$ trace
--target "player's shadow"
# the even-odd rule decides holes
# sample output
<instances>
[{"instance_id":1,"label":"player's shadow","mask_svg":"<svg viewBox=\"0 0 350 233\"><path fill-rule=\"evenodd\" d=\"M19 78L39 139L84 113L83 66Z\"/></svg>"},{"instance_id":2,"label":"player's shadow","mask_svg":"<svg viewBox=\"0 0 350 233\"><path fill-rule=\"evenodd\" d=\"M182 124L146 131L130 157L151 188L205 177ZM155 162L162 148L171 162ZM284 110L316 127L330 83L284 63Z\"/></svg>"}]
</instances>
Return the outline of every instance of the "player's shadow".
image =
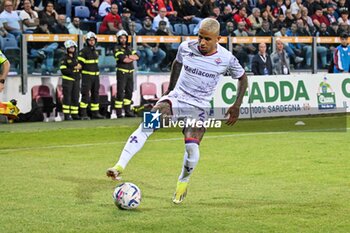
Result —
<instances>
[{"instance_id":1,"label":"player's shadow","mask_svg":"<svg viewBox=\"0 0 350 233\"><path fill-rule=\"evenodd\" d=\"M97 192L101 192L101 190L110 190L110 193L112 193L114 188L116 184L115 183L111 184L113 181L108 180L104 179L82 178L67 176L68 177L58 177L56 178L62 181L69 182L70 182L76 185L77 189L76 190L76 196L79 204L91 203L93 194Z\"/></svg>"}]
</instances>

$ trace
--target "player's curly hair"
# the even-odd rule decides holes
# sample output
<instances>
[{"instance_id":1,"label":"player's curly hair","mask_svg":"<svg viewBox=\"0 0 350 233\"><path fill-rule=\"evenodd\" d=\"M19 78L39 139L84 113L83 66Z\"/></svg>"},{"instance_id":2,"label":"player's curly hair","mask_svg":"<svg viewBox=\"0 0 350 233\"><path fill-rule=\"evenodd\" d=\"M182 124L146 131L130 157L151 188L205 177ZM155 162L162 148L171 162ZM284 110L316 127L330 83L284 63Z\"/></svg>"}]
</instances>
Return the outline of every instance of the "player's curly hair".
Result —
<instances>
[{"instance_id":1,"label":"player's curly hair","mask_svg":"<svg viewBox=\"0 0 350 233\"><path fill-rule=\"evenodd\" d=\"M201 29L211 32L215 33L215 34L219 35L220 31L220 24L216 19L210 18L206 18L201 21L200 28Z\"/></svg>"}]
</instances>

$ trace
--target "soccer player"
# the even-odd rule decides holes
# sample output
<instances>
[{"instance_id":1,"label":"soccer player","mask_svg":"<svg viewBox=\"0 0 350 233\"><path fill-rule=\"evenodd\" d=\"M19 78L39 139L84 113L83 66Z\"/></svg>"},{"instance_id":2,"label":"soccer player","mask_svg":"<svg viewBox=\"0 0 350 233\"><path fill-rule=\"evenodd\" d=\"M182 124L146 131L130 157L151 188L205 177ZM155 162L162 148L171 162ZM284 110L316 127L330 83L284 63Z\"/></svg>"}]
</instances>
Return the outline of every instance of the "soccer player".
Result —
<instances>
[{"instance_id":1,"label":"soccer player","mask_svg":"<svg viewBox=\"0 0 350 233\"><path fill-rule=\"evenodd\" d=\"M2 72L0 74L0 93L4 90L5 86L5 81L9 72L10 68L10 63L7 59L5 55L0 50L0 66L2 70Z\"/></svg>"},{"instance_id":2,"label":"soccer player","mask_svg":"<svg viewBox=\"0 0 350 233\"><path fill-rule=\"evenodd\" d=\"M169 88L165 94L157 103L153 109L155 113L170 116L185 110L185 115L190 112L192 117L197 120L203 120L203 116L207 117L207 112L205 109L209 108L209 103L213 96L218 82L222 75L228 73L234 78L239 80L238 85L237 98L235 102L227 111L226 116L229 115L226 125L233 125L238 119L240 107L247 87L247 77L244 70L239 63L237 59L227 50L218 44L220 25L217 20L210 18L206 18L201 23L198 36L198 40L183 41L179 47L177 55L172 65ZM205 128L188 127L183 130L185 142L185 146L184 159L181 173L178 179L177 185L173 200L175 204L181 203L185 197L190 176L193 172L199 160L199 145L205 132ZM145 130L142 123L135 132L133 132L125 146L118 161L115 166L107 170L107 176L119 181L121 174L132 157L141 149L148 137L152 134L154 130Z\"/></svg>"}]
</instances>

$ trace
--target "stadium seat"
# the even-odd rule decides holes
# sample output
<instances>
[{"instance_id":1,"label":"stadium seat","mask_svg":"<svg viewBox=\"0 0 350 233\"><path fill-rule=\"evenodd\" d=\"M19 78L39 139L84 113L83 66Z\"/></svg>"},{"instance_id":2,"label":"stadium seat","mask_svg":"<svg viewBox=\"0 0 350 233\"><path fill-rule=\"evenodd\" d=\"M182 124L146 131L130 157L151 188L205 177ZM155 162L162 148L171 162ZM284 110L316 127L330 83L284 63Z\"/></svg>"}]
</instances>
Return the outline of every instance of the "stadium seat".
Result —
<instances>
[{"instance_id":1,"label":"stadium seat","mask_svg":"<svg viewBox=\"0 0 350 233\"><path fill-rule=\"evenodd\" d=\"M175 24L174 27L174 34L177 35L189 35L188 28L186 24Z\"/></svg>"},{"instance_id":2,"label":"stadium seat","mask_svg":"<svg viewBox=\"0 0 350 233\"><path fill-rule=\"evenodd\" d=\"M17 41L12 38L11 38L6 37L2 39L2 48L1 46L2 51L6 50L8 48L19 48L18 45Z\"/></svg>"},{"instance_id":3,"label":"stadium seat","mask_svg":"<svg viewBox=\"0 0 350 233\"><path fill-rule=\"evenodd\" d=\"M57 85L56 90L56 112L62 112L63 96L63 90L62 85Z\"/></svg>"},{"instance_id":4,"label":"stadium seat","mask_svg":"<svg viewBox=\"0 0 350 233\"><path fill-rule=\"evenodd\" d=\"M163 94L168 90L169 84L171 82L163 82L161 87L162 91L162 95Z\"/></svg>"},{"instance_id":5,"label":"stadium seat","mask_svg":"<svg viewBox=\"0 0 350 233\"><path fill-rule=\"evenodd\" d=\"M32 109L39 108L41 108L42 112L48 114L46 115L50 115L52 113L55 106L52 95L51 95L49 87L45 85L36 85L31 88L32 101Z\"/></svg>"},{"instance_id":6,"label":"stadium seat","mask_svg":"<svg viewBox=\"0 0 350 233\"><path fill-rule=\"evenodd\" d=\"M84 6L75 6L74 11L75 9L75 16L80 18L81 19L88 19L90 16L90 11L88 7Z\"/></svg>"},{"instance_id":7,"label":"stadium seat","mask_svg":"<svg viewBox=\"0 0 350 233\"><path fill-rule=\"evenodd\" d=\"M189 35L195 35L193 34L194 28L198 25L195 24L190 24L188 25L189 31Z\"/></svg>"},{"instance_id":8,"label":"stadium seat","mask_svg":"<svg viewBox=\"0 0 350 233\"><path fill-rule=\"evenodd\" d=\"M8 47L3 50L3 52L4 54L11 63L10 71L14 71L19 73L20 69L20 66L21 52L20 48L16 47Z\"/></svg>"},{"instance_id":9,"label":"stadium seat","mask_svg":"<svg viewBox=\"0 0 350 233\"><path fill-rule=\"evenodd\" d=\"M150 104L155 104L159 99L157 96L157 91L156 84L150 82L146 82L141 84L140 89L141 101L141 105Z\"/></svg>"},{"instance_id":10,"label":"stadium seat","mask_svg":"<svg viewBox=\"0 0 350 233\"><path fill-rule=\"evenodd\" d=\"M109 100L108 99L108 95L106 87L102 84L100 84L99 91L99 101L100 107L99 111L101 115L106 116L108 111L108 107L110 104Z\"/></svg>"}]
</instances>

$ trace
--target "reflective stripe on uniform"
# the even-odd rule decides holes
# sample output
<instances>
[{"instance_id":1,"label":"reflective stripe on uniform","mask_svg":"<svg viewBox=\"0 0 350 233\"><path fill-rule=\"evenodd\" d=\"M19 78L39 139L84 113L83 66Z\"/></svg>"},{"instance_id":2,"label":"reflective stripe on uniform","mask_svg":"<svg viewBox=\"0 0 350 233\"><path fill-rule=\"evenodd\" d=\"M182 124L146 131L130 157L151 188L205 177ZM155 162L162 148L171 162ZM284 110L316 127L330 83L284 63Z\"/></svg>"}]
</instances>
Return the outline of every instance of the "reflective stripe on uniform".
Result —
<instances>
[{"instance_id":1,"label":"reflective stripe on uniform","mask_svg":"<svg viewBox=\"0 0 350 233\"><path fill-rule=\"evenodd\" d=\"M91 111L98 111L99 109L99 104L95 104L91 103L90 106Z\"/></svg>"},{"instance_id":2,"label":"reflective stripe on uniform","mask_svg":"<svg viewBox=\"0 0 350 233\"><path fill-rule=\"evenodd\" d=\"M66 76L62 75L62 79L73 81L76 79Z\"/></svg>"},{"instance_id":3,"label":"reflective stripe on uniform","mask_svg":"<svg viewBox=\"0 0 350 233\"><path fill-rule=\"evenodd\" d=\"M77 106L70 106L71 110L71 114L78 114L79 112L79 107Z\"/></svg>"},{"instance_id":4,"label":"reflective stripe on uniform","mask_svg":"<svg viewBox=\"0 0 350 233\"><path fill-rule=\"evenodd\" d=\"M70 113L70 106L68 105L62 105L62 112L68 114Z\"/></svg>"},{"instance_id":5,"label":"reflective stripe on uniform","mask_svg":"<svg viewBox=\"0 0 350 233\"><path fill-rule=\"evenodd\" d=\"M94 72L90 71L82 70L82 74L95 75L99 75L100 72Z\"/></svg>"},{"instance_id":6,"label":"reflective stripe on uniform","mask_svg":"<svg viewBox=\"0 0 350 233\"><path fill-rule=\"evenodd\" d=\"M124 52L116 52L115 55L116 58L119 54L124 54Z\"/></svg>"},{"instance_id":7,"label":"reflective stripe on uniform","mask_svg":"<svg viewBox=\"0 0 350 233\"><path fill-rule=\"evenodd\" d=\"M133 102L132 101L128 99L124 99L123 101L124 105L129 105Z\"/></svg>"},{"instance_id":8,"label":"reflective stripe on uniform","mask_svg":"<svg viewBox=\"0 0 350 233\"><path fill-rule=\"evenodd\" d=\"M121 101L115 101L115 108L122 108L123 104L123 102Z\"/></svg>"},{"instance_id":9,"label":"reflective stripe on uniform","mask_svg":"<svg viewBox=\"0 0 350 233\"><path fill-rule=\"evenodd\" d=\"M98 59L94 60L96 59L88 60L82 57L78 57L78 60L84 63L85 64L91 64L98 63Z\"/></svg>"},{"instance_id":10,"label":"reflective stripe on uniform","mask_svg":"<svg viewBox=\"0 0 350 233\"><path fill-rule=\"evenodd\" d=\"M135 55L137 52L133 50L132 53L132 55Z\"/></svg>"},{"instance_id":11,"label":"reflective stripe on uniform","mask_svg":"<svg viewBox=\"0 0 350 233\"><path fill-rule=\"evenodd\" d=\"M61 64L60 69L67 69L67 66L66 65L62 65Z\"/></svg>"},{"instance_id":12,"label":"reflective stripe on uniform","mask_svg":"<svg viewBox=\"0 0 350 233\"><path fill-rule=\"evenodd\" d=\"M88 104L83 102L80 102L80 108L87 108L88 106Z\"/></svg>"},{"instance_id":13,"label":"reflective stripe on uniform","mask_svg":"<svg viewBox=\"0 0 350 233\"><path fill-rule=\"evenodd\" d=\"M134 70L135 69L129 70L121 68L116 68L116 71L119 71L127 73L132 73Z\"/></svg>"}]
</instances>

